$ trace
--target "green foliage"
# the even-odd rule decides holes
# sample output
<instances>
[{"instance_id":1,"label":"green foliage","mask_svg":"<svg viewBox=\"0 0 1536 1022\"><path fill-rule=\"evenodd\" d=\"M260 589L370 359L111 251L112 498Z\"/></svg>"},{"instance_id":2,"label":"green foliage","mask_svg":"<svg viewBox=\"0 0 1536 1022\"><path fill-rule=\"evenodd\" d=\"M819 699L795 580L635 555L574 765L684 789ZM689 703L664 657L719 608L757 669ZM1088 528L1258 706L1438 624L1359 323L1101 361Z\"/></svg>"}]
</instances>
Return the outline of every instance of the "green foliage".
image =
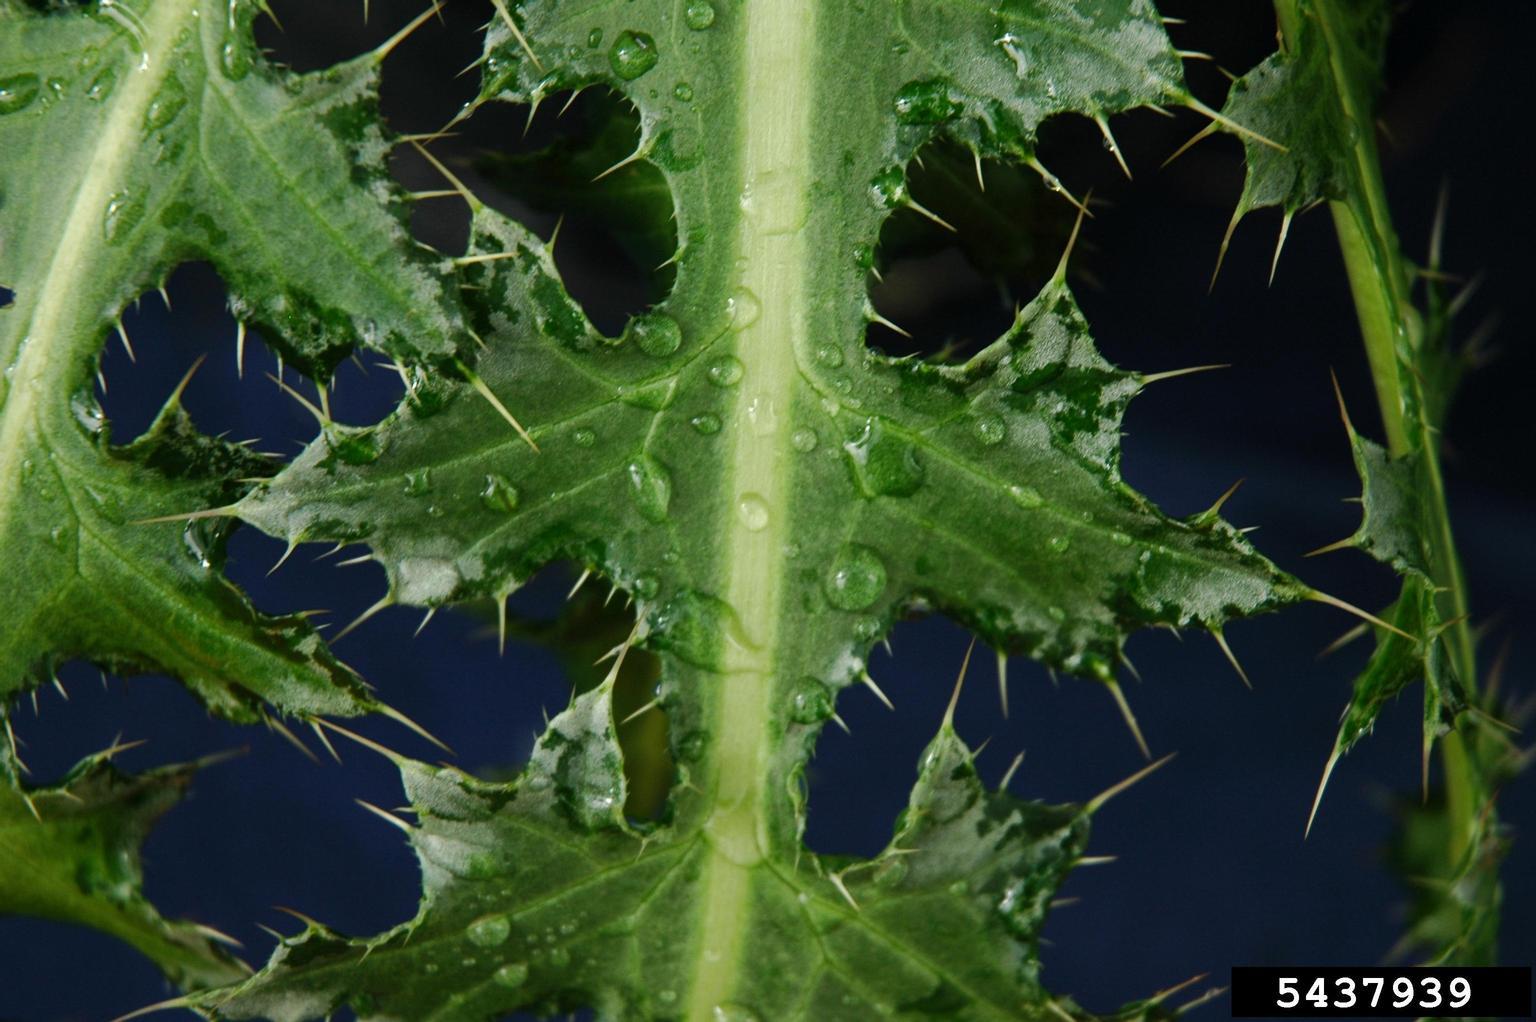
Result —
<instances>
[{"instance_id":1,"label":"green foliage","mask_svg":"<svg viewBox=\"0 0 1536 1022\"><path fill-rule=\"evenodd\" d=\"M166 921L142 895L138 846L156 819L178 801L201 763L169 767L129 777L111 765L112 749L84 759L57 785L30 789L13 776L9 767L0 767L0 863L0 907L5 911L91 926L125 941L155 961L172 981L190 989L220 986L242 979L250 971L216 945L217 933L191 923Z\"/></svg>"},{"instance_id":2,"label":"green foliage","mask_svg":"<svg viewBox=\"0 0 1536 1022\"><path fill-rule=\"evenodd\" d=\"M1235 83L1224 113L1269 135L1282 150L1245 140L1249 172L1232 224L1260 205L1284 208L1280 244L1294 212L1328 201L1343 249L1388 439L1386 449L1358 435L1347 412L1342 413L1362 487L1362 523L1354 535L1325 549L1355 547L1397 570L1403 580L1400 596L1384 615L1394 626L1375 628L1376 649L1357 680L1318 791L1318 801L1338 758L1371 730L1383 706L1417 680L1424 682L1423 775L1427 799L1431 745L1455 728L1446 756L1448 798L1435 809L1408 814L1402 857L1418 866L1407 874L1420 890L1405 944L1423 949L1435 960L1487 964L1494 960L1499 898L1497 869L1504 842L1492 803L1499 786L1517 771L1521 758L1501 729L1497 704L1476 694L1476 661L1464 582L1451 533L1440 466L1440 439L1447 407L1468 358L1451 345L1455 300L1446 299L1439 276L1438 224L1419 302L1413 295L1421 273L1403 254L1388 210L1373 130L1389 16L1385 2L1348 3L1337 0L1276 0L1283 49ZM1430 832L1442 838L1434 857L1424 855Z\"/></svg>"},{"instance_id":3,"label":"green foliage","mask_svg":"<svg viewBox=\"0 0 1536 1022\"><path fill-rule=\"evenodd\" d=\"M638 140L613 120L595 147L498 167L554 199L590 176L599 155L622 163L597 194L639 256L670 255L672 291L614 337L600 333L566 291L545 241L473 198L469 250L449 258L408 239L375 105L381 50L311 75L276 70L255 51L248 0L148 0L39 8L0 0L0 278L17 296L0 315L0 534L20 583L0 595L0 696L15 696L68 656L174 673L217 712L239 720L386 711L301 620L262 617L220 575L223 543L235 519L289 542L365 543L389 581L378 604L496 608L545 563L572 559L629 592L638 616L609 673L548 724L525 771L499 784L394 756L417 822L402 825L422 865L424 895L416 918L375 938L347 938L313 923L252 977L175 1001L217 1018L310 1019L350 1006L362 1018L478 1019L591 1005L605 1018L1087 1018L1042 985L1036 948L1045 914L1104 800L1055 807L985 790L947 716L927 751L889 847L869 861L817 855L804 848L804 768L840 690L864 679L864 656L902 612L942 609L992 644L1118 691L1126 635L1147 626L1203 629L1321 595L1277 569L1215 512L1171 519L1120 479L1119 436L1125 406L1158 375L1119 370L1098 353L1060 267L1000 338L957 365L887 358L866 348L867 284L883 222L913 202L907 164L931 140L1033 170L1053 192L1063 188L1033 154L1040 123L1061 112L1095 119L1148 104L1206 109L1184 87L1179 58L1148 0L1009 0L995 9L904 2L864 9L775 3L495 4L477 102L539 103L566 89L610 88L639 111ZM407 385L398 410L368 428L328 422L304 452L282 468L193 430L174 397L144 439L114 447L88 389L103 337L129 301L188 259L210 259L230 285L233 309L318 380L357 345L391 355ZM1417 599L1400 601L1382 647L1356 700L1349 742L1413 673L1432 674L1437 729L1451 724L1465 684L1435 651L1443 618L1431 585L1448 554L1423 538L1427 514L1398 475L1421 471L1355 439L1370 498L1359 542L1409 573ZM1268 63L1228 110L1270 95L1254 125L1293 147L1277 156L1255 141L1243 207L1355 195L1337 122L1290 97L1333 65L1309 50ZM625 814L636 763L614 726L621 666L635 646L653 653L676 783L655 820ZM227 980L229 963L160 921L136 896L136 871L125 883L143 948L189 988ZM91 888L36 907L0 879L0 910L44 912L106 925ZM128 793L161 791L161 774L128 781L94 763L74 782ZM1158 998L1125 1006L1123 1019L1165 1014ZM0 807L26 802L20 780L8 776ZM143 823L105 828L131 849ZM1399 269L1375 234L1381 272Z\"/></svg>"}]
</instances>

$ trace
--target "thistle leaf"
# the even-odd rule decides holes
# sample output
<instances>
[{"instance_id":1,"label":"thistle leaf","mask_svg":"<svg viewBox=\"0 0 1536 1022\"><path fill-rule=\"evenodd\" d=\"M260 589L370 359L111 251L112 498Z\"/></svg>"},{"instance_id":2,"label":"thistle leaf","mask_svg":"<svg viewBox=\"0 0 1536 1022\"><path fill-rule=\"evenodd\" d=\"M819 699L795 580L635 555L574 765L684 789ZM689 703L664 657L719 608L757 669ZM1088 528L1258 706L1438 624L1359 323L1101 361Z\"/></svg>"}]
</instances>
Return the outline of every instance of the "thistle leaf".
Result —
<instances>
[{"instance_id":1,"label":"thistle leaf","mask_svg":"<svg viewBox=\"0 0 1536 1022\"><path fill-rule=\"evenodd\" d=\"M350 1003L361 1015L481 1019L521 1008L549 1011L586 1004L620 1018L868 1018L914 1013L976 1019L1081 1014L1040 987L1034 941L1052 894L1086 840L1087 807L1046 807L984 792L948 722L926 757L891 850L867 863L817 856L803 847L804 768L839 691L861 679L866 652L902 612L941 608L996 645L1112 686L1128 632L1153 625L1207 628L1310 597L1313 591L1276 569L1213 512L1175 520L1130 489L1119 476L1119 433L1125 405L1151 380L1106 362L1059 271L1004 334L962 365L889 360L865 348L867 271L883 220L910 203L904 167L923 144L940 135L985 155L1030 163L1039 122L1060 110L1103 116L1143 103L1188 103L1175 55L1150 4L1009 3L997 12L907 4L850 14L769 3L745 7L635 3L613 8L501 4L488 32L482 101L543 102L564 88L612 87L640 111L637 155L660 168L675 207L676 282L671 294L612 338L597 331L565 290L546 243L473 199L470 249L457 261L478 348L451 366L408 360L408 394L385 422L347 435L368 457L348 457L326 436L237 504L240 519L288 541L364 537L389 582L382 604L500 603L547 562L572 559L629 591L639 620L631 639L656 653L678 781L659 824L627 821L622 754L612 728L611 678L550 723L521 779L497 786L401 759L426 892L418 919L370 941L314 929L286 942L257 978L197 1002L220 1017L308 1018Z\"/></svg>"},{"instance_id":2,"label":"thistle leaf","mask_svg":"<svg viewBox=\"0 0 1536 1022\"><path fill-rule=\"evenodd\" d=\"M1279 205L1288 217L1313 203L1329 200L1349 274L1389 444L1384 448L1361 438L1344 416L1362 484L1363 523L1349 542L1396 569L1403 578L1402 592L1387 615L1399 631L1377 628L1377 647L1356 684L1323 776L1324 787L1337 759L1372 728L1384 704L1419 678L1424 681L1423 748L1424 798L1429 798L1429 754L1436 739L1457 728L1446 749L1446 798L1407 817L1415 906L1405 946L1422 945L1436 962L1488 964L1495 960L1500 894L1497 869L1503 845L1493 799L1518 758L1496 726L1498 707L1477 693L1477 665L1465 585L1452 535L1440 465L1440 440L1447 408L1466 361L1450 346L1455 301L1446 299L1436 273L1427 274L1422 309L1413 301L1417 272L1401 250L1388 208L1375 139L1375 111L1389 19L1384 1L1276 0L1283 49L1235 83L1224 112L1286 145L1285 151L1264 151L1247 140L1248 175L1232 224L1258 205ZM1436 834L1443 841L1431 863L1423 853L1425 834ZM1439 272L1437 242L1431 242L1430 269Z\"/></svg>"},{"instance_id":3,"label":"thistle leaf","mask_svg":"<svg viewBox=\"0 0 1536 1022\"><path fill-rule=\"evenodd\" d=\"M0 595L0 699L39 682L66 658L85 657L117 669L163 670L178 676L216 712L235 719L256 720L265 702L294 713L354 714L372 705L359 683L301 619L264 617L223 580L219 569L228 522L187 516L228 505L269 465L241 449L197 434L173 397L150 433L127 447L113 447L91 388L101 346L126 305L184 261L209 260L226 280L236 317L271 334L289 362L322 377L359 342L405 357L447 352L457 340L457 311L439 259L410 242L383 161L389 145L375 118L378 53L311 76L271 69L260 57L249 32L259 4L166 1L0 8L0 282L13 294L0 317L0 537L12 583Z\"/></svg>"},{"instance_id":4,"label":"thistle leaf","mask_svg":"<svg viewBox=\"0 0 1536 1022\"><path fill-rule=\"evenodd\" d=\"M201 764L191 763L128 776L111 764L112 750L83 759L58 785L29 789L14 776L10 763L0 761L0 893L0 915L24 915L86 925L126 941L156 963L174 983L189 989L219 986L240 980L251 971L210 938L211 931L190 922L165 920L143 896L139 846L156 819L178 801Z\"/></svg>"},{"instance_id":5,"label":"thistle leaf","mask_svg":"<svg viewBox=\"0 0 1536 1022\"><path fill-rule=\"evenodd\" d=\"M605 690L593 690L552 721L523 777L511 784L486 784L450 768L397 760L418 824L408 831L424 877L424 899L416 919L372 940L349 940L317 923L282 941L266 971L243 985L190 998L216 1018L296 1021L327 1016L349 1003L364 1017L486 1019L520 1006L548 1014L588 1004L610 1018L710 1017L734 1020L923 1017L982 1019L1089 1017L1067 999L1052 999L1039 987L1035 947L1051 898L1085 847L1094 805L1044 805L985 790L974 773L973 755L946 722L922 757L917 782L890 846L874 859L859 862L805 854L790 863L746 865L714 882L739 885L750 909L737 937L742 953L756 963L724 1001L694 987L696 958L713 950L690 947L678 906L694 904L713 852L706 833L685 839L633 833L622 819L623 781ZM1156 1003L1141 1003L1115 1016L1124 1019L1156 1018Z\"/></svg>"}]
</instances>

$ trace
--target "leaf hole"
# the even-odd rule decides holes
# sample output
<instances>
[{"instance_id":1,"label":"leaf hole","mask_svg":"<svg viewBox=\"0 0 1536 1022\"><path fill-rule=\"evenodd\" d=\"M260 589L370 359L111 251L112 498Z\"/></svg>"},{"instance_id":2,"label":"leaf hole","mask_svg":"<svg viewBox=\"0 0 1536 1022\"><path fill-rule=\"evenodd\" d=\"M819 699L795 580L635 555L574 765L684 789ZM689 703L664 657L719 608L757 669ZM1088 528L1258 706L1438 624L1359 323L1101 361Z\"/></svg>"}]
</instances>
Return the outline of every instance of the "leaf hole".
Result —
<instances>
[{"instance_id":1,"label":"leaf hole","mask_svg":"<svg viewBox=\"0 0 1536 1022\"><path fill-rule=\"evenodd\" d=\"M180 402L201 433L243 443L286 461L319 431L316 412L344 424L370 424L384 418L399 401L404 389L399 376L375 353L363 352L341 364L323 393L279 357L255 328L246 329L242 346L239 325L230 311L223 283L207 264L190 264L177 270L168 280L163 297L157 289L144 293L122 313L122 333L110 328L104 342L93 393L101 413L77 401L77 418L87 429L99 420L109 429L112 442L121 446L142 437L185 378ZM282 393L274 380L282 379L288 390Z\"/></svg>"},{"instance_id":2,"label":"leaf hole","mask_svg":"<svg viewBox=\"0 0 1536 1022\"><path fill-rule=\"evenodd\" d=\"M633 158L642 142L639 113L625 97L604 87L552 93L531 112L527 106L514 107L516 131L500 133L472 159L475 173L511 202L506 211L547 238L555 237L554 259L567 289L602 333L617 337L631 318L667 298L677 273L670 261L678 248L673 199L663 172L647 159ZM468 121L471 126L487 112L484 108Z\"/></svg>"},{"instance_id":3,"label":"leaf hole","mask_svg":"<svg viewBox=\"0 0 1536 1022\"><path fill-rule=\"evenodd\" d=\"M908 167L906 188L911 204L897 207L881 227L869 297L877 313L887 321L870 323L865 342L893 357L915 356L934 361L962 361L1006 331L1012 322L1015 308L1027 302L1052 275L1072 227L1072 208L1047 190L1033 170L992 160L976 164L969 150L942 139L926 145ZM977 182L978 171L987 184L984 191Z\"/></svg>"},{"instance_id":4,"label":"leaf hole","mask_svg":"<svg viewBox=\"0 0 1536 1022\"><path fill-rule=\"evenodd\" d=\"M921 756L938 731L971 640L971 632L941 614L898 622L884 642L875 646L868 659L868 673L895 708L889 710L873 690L856 682L837 693L836 711L848 730L829 720L823 727L806 771L808 813L804 839L811 850L823 854L875 856L890 842L896 817L906 807ZM1011 717L1000 712L995 656L981 643L976 644L954 717L959 735L974 749L989 741L976 765L986 785L996 788L1016 754L1049 726L1036 714L1021 711L1034 692L1051 687L1044 670L1027 659L1015 657L1009 663ZM1026 778L1023 770L1013 779L1012 790L1060 802L1084 793L1053 768L1049 790L1042 793L1041 777Z\"/></svg>"}]
</instances>

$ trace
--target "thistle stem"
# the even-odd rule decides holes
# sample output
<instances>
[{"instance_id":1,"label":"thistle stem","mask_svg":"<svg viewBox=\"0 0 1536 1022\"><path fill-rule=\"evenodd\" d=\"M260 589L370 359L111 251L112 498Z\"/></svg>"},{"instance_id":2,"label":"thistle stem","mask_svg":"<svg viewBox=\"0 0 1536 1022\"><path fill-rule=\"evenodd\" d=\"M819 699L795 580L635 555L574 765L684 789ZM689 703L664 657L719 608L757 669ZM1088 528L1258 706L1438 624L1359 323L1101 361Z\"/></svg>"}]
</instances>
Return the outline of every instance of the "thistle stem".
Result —
<instances>
[{"instance_id":1,"label":"thistle stem","mask_svg":"<svg viewBox=\"0 0 1536 1022\"><path fill-rule=\"evenodd\" d=\"M1374 119L1367 83L1362 82L1343 65L1344 41L1336 0L1315 0L1303 15L1296 0L1274 0L1281 31L1287 47L1297 45L1304 16L1314 18L1326 45L1342 116L1355 125L1349 155L1359 184L1356 194L1329 203L1350 285L1391 455L1397 457L1416 452L1422 460L1427 497L1423 510L1431 565L1443 619L1451 622L1446 639L1455 669L1476 703L1478 684L1474 643L1468 619L1467 590L1451 527L1440 460L1437 423L1429 421L1432 405L1427 402L1422 378L1412 369L1416 354L1427 341L1423 321L1409 299L1412 276L1398 244L1389 209L1373 127ZM1440 742L1449 833L1445 865L1454 871L1475 839L1478 815L1488 793L1471 744L1460 731L1453 731Z\"/></svg>"}]
</instances>

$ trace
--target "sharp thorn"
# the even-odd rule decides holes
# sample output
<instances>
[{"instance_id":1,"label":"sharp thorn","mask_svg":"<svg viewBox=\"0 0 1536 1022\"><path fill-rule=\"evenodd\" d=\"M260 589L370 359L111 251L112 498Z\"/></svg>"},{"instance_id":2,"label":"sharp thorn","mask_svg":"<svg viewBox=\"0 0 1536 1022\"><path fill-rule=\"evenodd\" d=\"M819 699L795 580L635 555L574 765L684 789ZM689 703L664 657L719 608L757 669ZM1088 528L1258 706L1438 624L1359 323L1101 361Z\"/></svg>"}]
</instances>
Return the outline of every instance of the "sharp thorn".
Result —
<instances>
[{"instance_id":1,"label":"sharp thorn","mask_svg":"<svg viewBox=\"0 0 1536 1022\"><path fill-rule=\"evenodd\" d=\"M1090 814L1096 813L1104 804L1145 778L1171 761L1178 753L1170 753L1160 759L1147 765L1128 777L1118 782L1092 798L1085 806L1085 811Z\"/></svg>"}]
</instances>

